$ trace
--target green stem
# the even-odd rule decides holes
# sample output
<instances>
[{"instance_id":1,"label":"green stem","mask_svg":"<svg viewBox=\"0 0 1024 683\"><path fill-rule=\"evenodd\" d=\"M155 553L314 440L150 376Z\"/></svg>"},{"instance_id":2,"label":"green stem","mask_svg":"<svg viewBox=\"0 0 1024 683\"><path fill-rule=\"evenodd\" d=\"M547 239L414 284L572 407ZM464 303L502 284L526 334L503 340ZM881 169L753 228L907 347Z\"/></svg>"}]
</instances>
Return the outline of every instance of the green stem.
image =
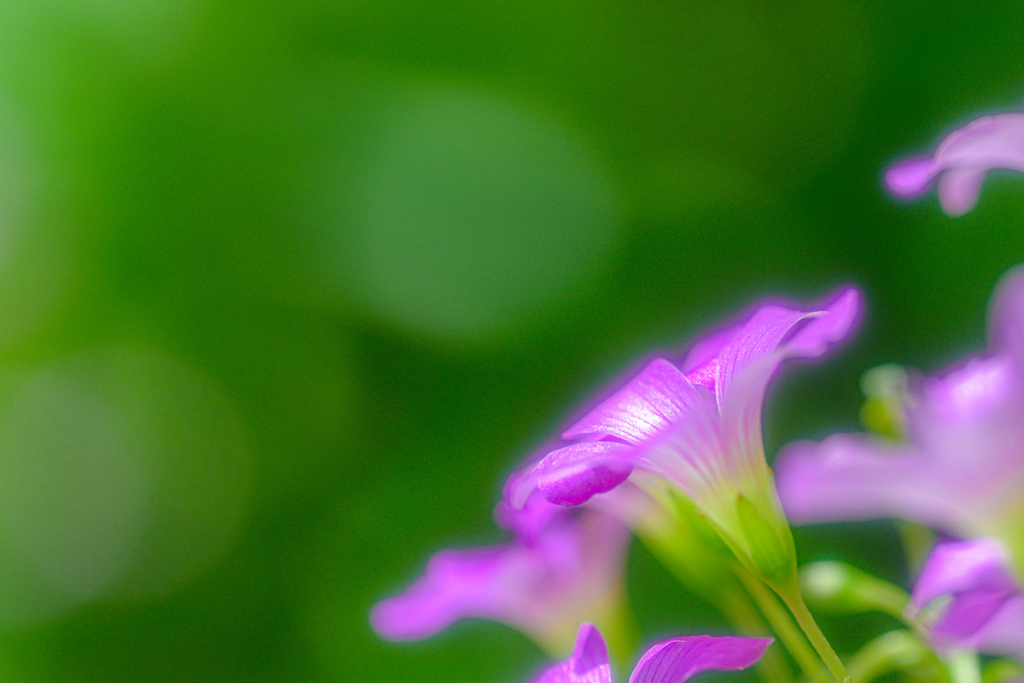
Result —
<instances>
[{"instance_id":1,"label":"green stem","mask_svg":"<svg viewBox=\"0 0 1024 683\"><path fill-rule=\"evenodd\" d=\"M806 675L821 683L831 683L828 674L822 667L820 660L788 613L762 581L741 567L736 573L783 644Z\"/></svg>"},{"instance_id":2,"label":"green stem","mask_svg":"<svg viewBox=\"0 0 1024 683\"><path fill-rule=\"evenodd\" d=\"M761 614L751 601L751 596L737 587L738 590L729 592L728 599L722 599L721 609L727 619L742 635L750 637L760 637L765 635L767 627L764 622ZM757 665L758 675L766 683L791 683L795 680L793 672L780 649L768 649Z\"/></svg>"},{"instance_id":3,"label":"green stem","mask_svg":"<svg viewBox=\"0 0 1024 683\"><path fill-rule=\"evenodd\" d=\"M796 620L804 634L828 669L838 683L851 683L852 679L842 662L815 621L804 601L795 580L787 584L778 586L772 586L785 603Z\"/></svg>"},{"instance_id":4,"label":"green stem","mask_svg":"<svg viewBox=\"0 0 1024 683\"><path fill-rule=\"evenodd\" d=\"M739 564L731 560L721 562L719 578L715 590L711 590L711 584L695 571L690 557L681 557L674 551L683 544L676 542L664 542L663 537L652 534L637 534L676 579L685 587L702 596L718 609L738 632L749 637L763 637L768 629L758 608L751 600L749 588L744 583L722 580L721 573L745 574L773 599L772 595ZM795 675L780 651L770 648L758 663L758 675L766 683L792 683ZM817 665L817 660L807 644L802 644Z\"/></svg>"},{"instance_id":5,"label":"green stem","mask_svg":"<svg viewBox=\"0 0 1024 683\"><path fill-rule=\"evenodd\" d=\"M929 671L939 672L942 666L934 653L909 631L897 630L885 633L864 645L850 660L849 671L858 683L870 683L880 677L896 671L912 671L919 676ZM931 678L942 681L944 677L937 675ZM923 676L924 680L929 680L929 676Z\"/></svg>"},{"instance_id":6,"label":"green stem","mask_svg":"<svg viewBox=\"0 0 1024 683\"><path fill-rule=\"evenodd\" d=\"M954 683L981 683L980 661L977 653L970 651L956 651L946 658L948 670Z\"/></svg>"}]
</instances>

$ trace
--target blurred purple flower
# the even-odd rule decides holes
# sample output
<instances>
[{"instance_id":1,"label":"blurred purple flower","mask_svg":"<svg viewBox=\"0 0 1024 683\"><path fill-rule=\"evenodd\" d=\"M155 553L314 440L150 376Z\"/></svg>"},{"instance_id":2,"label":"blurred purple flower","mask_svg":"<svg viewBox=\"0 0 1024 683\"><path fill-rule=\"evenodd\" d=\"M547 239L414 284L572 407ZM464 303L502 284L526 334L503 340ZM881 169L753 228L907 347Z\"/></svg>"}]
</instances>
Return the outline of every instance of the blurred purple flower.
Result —
<instances>
[{"instance_id":1,"label":"blurred purple flower","mask_svg":"<svg viewBox=\"0 0 1024 683\"><path fill-rule=\"evenodd\" d=\"M1008 569L1006 552L1000 544L992 539L982 538L965 541L947 541L936 546L925 563L910 600L907 616L913 619L923 618L925 630L937 647L943 650L968 649L989 654L1013 656L1024 662L1024 595ZM934 602L939 613L921 617Z\"/></svg>"},{"instance_id":2,"label":"blurred purple flower","mask_svg":"<svg viewBox=\"0 0 1024 683\"><path fill-rule=\"evenodd\" d=\"M819 443L798 442L784 448L776 462L777 487L787 515L797 524L887 518L900 518L933 527L960 538L994 536L1008 548L1019 573L1024 567L1024 336L1024 267L1008 272L999 285L990 308L989 357L974 358L945 376L927 379L909 390L898 407L906 439L900 441L863 434L838 434Z\"/></svg>"},{"instance_id":3,"label":"blurred purple flower","mask_svg":"<svg viewBox=\"0 0 1024 683\"><path fill-rule=\"evenodd\" d=\"M429 560L425 573L403 592L376 604L371 612L371 624L378 634L391 640L415 640L432 636L460 619L474 617L505 623L527 634L550 653L567 652L577 624L584 620L602 621L619 617L624 597L623 574L629 533L621 521L592 510L573 511L554 506L535 495L518 514L501 507L498 511L499 522L514 533L513 539L501 545L439 552Z\"/></svg>"},{"instance_id":4,"label":"blurred purple flower","mask_svg":"<svg viewBox=\"0 0 1024 683\"><path fill-rule=\"evenodd\" d=\"M630 683L683 683L699 673L710 670L741 670L758 662L773 639L761 638L695 636L673 639L656 644L641 657L630 678ZM600 632L591 624L585 623L580 626L574 650L569 659L544 671L533 683L611 683L612 679L606 647Z\"/></svg>"},{"instance_id":5,"label":"blurred purple flower","mask_svg":"<svg viewBox=\"0 0 1024 683\"><path fill-rule=\"evenodd\" d=\"M665 499L664 490L674 488L689 497L747 565L763 570L764 556L781 547L787 563L791 553L791 538L779 505L763 449L760 417L767 385L784 359L795 357L815 358L849 334L858 313L860 297L856 291L848 288L820 310L808 312L776 305L761 305L749 319L710 336L693 347L680 367L660 358L649 363L637 376L602 402L564 433L562 438L583 440L552 452L516 479L508 494L513 506L520 505L536 488L552 503L575 506L617 488L626 481L657 499ZM767 527L777 539L748 538L755 526L759 537Z\"/></svg>"},{"instance_id":6,"label":"blurred purple flower","mask_svg":"<svg viewBox=\"0 0 1024 683\"><path fill-rule=\"evenodd\" d=\"M993 169L1024 171L1024 114L1009 113L983 117L952 133L941 143L931 157L909 159L895 164L885 172L885 183L891 192L900 198L915 198L923 194L937 180L939 201L944 211L951 216L959 216L968 212L975 206L986 174Z\"/></svg>"}]
</instances>

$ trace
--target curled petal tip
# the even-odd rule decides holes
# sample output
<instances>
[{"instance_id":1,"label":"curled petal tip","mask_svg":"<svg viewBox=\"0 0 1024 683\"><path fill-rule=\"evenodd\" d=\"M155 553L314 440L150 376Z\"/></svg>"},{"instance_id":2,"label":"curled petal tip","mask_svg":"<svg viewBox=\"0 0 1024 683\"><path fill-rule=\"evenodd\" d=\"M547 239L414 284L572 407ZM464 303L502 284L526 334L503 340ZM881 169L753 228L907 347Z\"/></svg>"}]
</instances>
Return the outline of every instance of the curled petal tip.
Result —
<instances>
[{"instance_id":1,"label":"curled petal tip","mask_svg":"<svg viewBox=\"0 0 1024 683\"><path fill-rule=\"evenodd\" d=\"M554 451L542 460L534 469L531 476L539 490L549 502L559 505L570 506L582 504L595 495L612 490L628 478L633 468L628 458L630 446L615 442L584 442Z\"/></svg>"}]
</instances>

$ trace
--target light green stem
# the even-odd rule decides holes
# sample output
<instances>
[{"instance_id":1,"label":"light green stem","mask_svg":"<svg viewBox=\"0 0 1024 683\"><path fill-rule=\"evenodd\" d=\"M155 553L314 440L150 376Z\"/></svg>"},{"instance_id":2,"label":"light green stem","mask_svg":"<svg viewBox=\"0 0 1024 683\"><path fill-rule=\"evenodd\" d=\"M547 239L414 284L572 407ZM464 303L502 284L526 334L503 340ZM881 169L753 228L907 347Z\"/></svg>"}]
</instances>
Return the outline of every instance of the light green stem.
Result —
<instances>
[{"instance_id":1,"label":"light green stem","mask_svg":"<svg viewBox=\"0 0 1024 683\"><path fill-rule=\"evenodd\" d=\"M820 660L786 610L778 601L775 596L762 581L745 570L739 569L737 574L782 643L806 675L821 683L829 683L829 676L822 666Z\"/></svg>"},{"instance_id":2,"label":"light green stem","mask_svg":"<svg viewBox=\"0 0 1024 683\"><path fill-rule=\"evenodd\" d=\"M979 658L976 652L968 651L956 651L946 658L948 670L954 683L981 683L982 678L981 675Z\"/></svg>"},{"instance_id":3,"label":"light green stem","mask_svg":"<svg viewBox=\"0 0 1024 683\"><path fill-rule=\"evenodd\" d=\"M802 597L796 582L792 581L785 586L772 586L785 603L796 620L804 634L828 669L838 683L851 683L852 679L842 662L815 621Z\"/></svg>"},{"instance_id":4,"label":"light green stem","mask_svg":"<svg viewBox=\"0 0 1024 683\"><path fill-rule=\"evenodd\" d=\"M942 666L935 654L914 635L908 630L895 630L881 635L866 644L850 659L849 670L858 683L870 683L880 677L895 671L913 671L919 676L933 669L936 674L933 678L941 682L946 677L937 675L942 670ZM930 680L926 674L923 680Z\"/></svg>"},{"instance_id":5,"label":"light green stem","mask_svg":"<svg viewBox=\"0 0 1024 683\"><path fill-rule=\"evenodd\" d=\"M751 602L751 596L739 589L730 594L729 599L723 599L721 609L730 623L743 635L750 637L759 637L765 634L767 628L759 611ZM758 675L766 683L791 683L794 679L793 671L780 650L772 648L768 650L757 664Z\"/></svg>"}]
</instances>

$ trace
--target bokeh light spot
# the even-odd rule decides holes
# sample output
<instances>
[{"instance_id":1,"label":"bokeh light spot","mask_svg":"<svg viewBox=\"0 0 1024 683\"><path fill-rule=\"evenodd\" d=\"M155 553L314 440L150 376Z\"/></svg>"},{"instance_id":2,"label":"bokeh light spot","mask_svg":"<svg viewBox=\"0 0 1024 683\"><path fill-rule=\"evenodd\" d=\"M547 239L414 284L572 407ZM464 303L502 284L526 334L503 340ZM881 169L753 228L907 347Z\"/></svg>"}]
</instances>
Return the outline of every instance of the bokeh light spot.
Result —
<instances>
[{"instance_id":1,"label":"bokeh light spot","mask_svg":"<svg viewBox=\"0 0 1024 683\"><path fill-rule=\"evenodd\" d=\"M19 388L4 411L0 431L0 529L22 561L35 568L44 581L73 601L91 598L110 584L131 563L145 518L152 472L129 452L129 426L122 415L87 386L78 383L63 373L47 370L29 379Z\"/></svg>"},{"instance_id":2,"label":"bokeh light spot","mask_svg":"<svg viewBox=\"0 0 1024 683\"><path fill-rule=\"evenodd\" d=\"M150 598L163 594L207 566L226 547L242 520L249 487L249 460L239 416L217 384L176 357L141 345L102 347L27 374L10 382L0 401L0 556L0 573L5 574L0 591L0 626L35 622L79 603L103 597Z\"/></svg>"},{"instance_id":3,"label":"bokeh light spot","mask_svg":"<svg viewBox=\"0 0 1024 683\"><path fill-rule=\"evenodd\" d=\"M354 183L351 242L334 245L333 253L350 249L349 258L338 261L336 278L353 286L358 304L391 323L444 339L480 339L501 333L559 299L589 277L611 252L620 223L616 188L594 153L567 129L516 102L495 95L453 88L419 87L398 98ZM336 237L346 240L344 229Z\"/></svg>"}]
</instances>

